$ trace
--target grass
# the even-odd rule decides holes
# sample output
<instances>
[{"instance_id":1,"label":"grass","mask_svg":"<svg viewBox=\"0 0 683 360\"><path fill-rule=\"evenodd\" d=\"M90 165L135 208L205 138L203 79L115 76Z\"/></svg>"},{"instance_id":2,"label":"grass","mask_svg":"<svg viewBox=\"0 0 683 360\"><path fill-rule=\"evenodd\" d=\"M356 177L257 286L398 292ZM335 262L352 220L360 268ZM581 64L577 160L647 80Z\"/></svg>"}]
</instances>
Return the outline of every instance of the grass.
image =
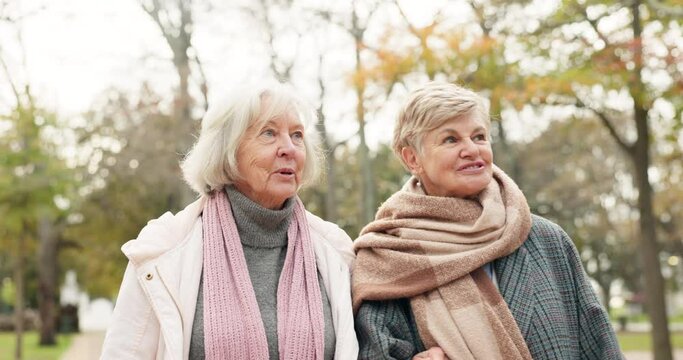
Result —
<instances>
[{"instance_id":1,"label":"grass","mask_svg":"<svg viewBox=\"0 0 683 360\"><path fill-rule=\"evenodd\" d=\"M649 332L642 333L638 332L620 332L616 334L622 351L649 351L652 347L651 340ZM672 347L676 349L683 349L683 332L673 332L671 335Z\"/></svg>"},{"instance_id":2,"label":"grass","mask_svg":"<svg viewBox=\"0 0 683 360\"><path fill-rule=\"evenodd\" d=\"M57 345L49 347L40 347L38 344L40 335L36 332L26 332L23 338L23 359L28 360L57 360L67 349L71 342L71 335L65 335L59 334L57 337ZM0 360L10 360L14 359L15 341L15 334L12 332L0 332Z\"/></svg>"}]
</instances>

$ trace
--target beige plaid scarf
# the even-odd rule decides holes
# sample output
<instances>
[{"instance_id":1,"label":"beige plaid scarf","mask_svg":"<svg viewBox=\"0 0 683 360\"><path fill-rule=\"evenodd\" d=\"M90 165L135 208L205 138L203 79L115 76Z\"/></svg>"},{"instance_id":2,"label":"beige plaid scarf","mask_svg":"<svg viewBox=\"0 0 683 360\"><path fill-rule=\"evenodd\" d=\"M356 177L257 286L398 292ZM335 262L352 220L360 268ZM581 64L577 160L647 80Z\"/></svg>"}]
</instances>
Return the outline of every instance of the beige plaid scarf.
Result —
<instances>
[{"instance_id":1,"label":"beige plaid scarf","mask_svg":"<svg viewBox=\"0 0 683 360\"><path fill-rule=\"evenodd\" d=\"M513 252L524 242L531 228L531 214L524 195L514 182L501 170L494 165L493 180L475 199L427 196L420 187L416 178L412 178L380 207L374 221L367 225L354 245L358 254L353 273L353 305L356 312L363 300L381 300L409 298L421 338L426 348L440 346L450 359L531 359L530 353L518 327L504 300L490 279L481 268L488 263Z\"/></svg>"}]
</instances>

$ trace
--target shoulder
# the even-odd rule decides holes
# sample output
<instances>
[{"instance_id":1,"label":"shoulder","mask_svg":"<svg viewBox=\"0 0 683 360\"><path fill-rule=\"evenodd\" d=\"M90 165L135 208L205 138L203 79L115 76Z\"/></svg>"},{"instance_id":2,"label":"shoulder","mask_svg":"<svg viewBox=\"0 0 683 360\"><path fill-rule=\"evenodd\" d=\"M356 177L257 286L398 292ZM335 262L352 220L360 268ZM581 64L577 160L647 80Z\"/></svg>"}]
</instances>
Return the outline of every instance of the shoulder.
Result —
<instances>
[{"instance_id":1,"label":"shoulder","mask_svg":"<svg viewBox=\"0 0 683 360\"><path fill-rule=\"evenodd\" d=\"M314 241L320 240L335 249L341 256L350 269L355 258L355 254L353 250L353 244L351 239L346 232L337 225L331 222L326 221L306 210L307 221Z\"/></svg>"},{"instance_id":2,"label":"shoulder","mask_svg":"<svg viewBox=\"0 0 683 360\"><path fill-rule=\"evenodd\" d=\"M135 264L139 264L156 257L174 248L186 239L200 218L205 199L202 197L189 205L175 215L170 212L166 212L161 216L148 222L146 226L142 229L136 238L125 243L121 248L125 255Z\"/></svg>"},{"instance_id":3,"label":"shoulder","mask_svg":"<svg viewBox=\"0 0 683 360\"><path fill-rule=\"evenodd\" d=\"M530 255L533 264L538 267L536 271L543 269L552 269L557 273L564 273L575 267L577 263L580 264L580 258L576 247L569 235L557 224L549 220L537 215L532 215L532 227L527 239L521 247Z\"/></svg>"},{"instance_id":4,"label":"shoulder","mask_svg":"<svg viewBox=\"0 0 683 360\"><path fill-rule=\"evenodd\" d=\"M574 247L572 240L566 232L557 224L552 221L538 215L532 214L532 227L525 243L526 244L549 249L566 249L568 246L572 248Z\"/></svg>"},{"instance_id":5,"label":"shoulder","mask_svg":"<svg viewBox=\"0 0 683 360\"><path fill-rule=\"evenodd\" d=\"M538 215L532 214L532 227L530 232L529 237L535 237L539 238L550 237L560 237L567 236L565 232L559 225L554 222L543 217Z\"/></svg>"}]
</instances>

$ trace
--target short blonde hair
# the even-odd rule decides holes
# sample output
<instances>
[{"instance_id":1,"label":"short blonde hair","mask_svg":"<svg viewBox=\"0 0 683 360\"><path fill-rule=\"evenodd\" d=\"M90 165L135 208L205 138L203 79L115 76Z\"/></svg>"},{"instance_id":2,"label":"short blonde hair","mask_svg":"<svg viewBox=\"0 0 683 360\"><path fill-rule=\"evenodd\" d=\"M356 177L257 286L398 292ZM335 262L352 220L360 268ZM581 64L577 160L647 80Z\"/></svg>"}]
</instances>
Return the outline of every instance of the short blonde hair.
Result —
<instances>
[{"instance_id":1,"label":"short blonde hair","mask_svg":"<svg viewBox=\"0 0 683 360\"><path fill-rule=\"evenodd\" d=\"M317 116L314 108L297 95L290 86L274 81L267 81L252 85L243 86L235 90L224 100L211 105L202 121L201 131L198 139L181 164L184 179L193 190L200 194L206 194L232 184L241 178L237 165L237 151L249 126L259 126L274 118L291 113L295 114L304 127L304 144L306 157L301 184L303 186L313 183L318 178L324 155L320 146L320 137L316 129Z\"/></svg>"},{"instance_id":2,"label":"short blonde hair","mask_svg":"<svg viewBox=\"0 0 683 360\"><path fill-rule=\"evenodd\" d=\"M433 81L426 84L410 93L405 105L400 112L395 126L392 147L397 157L403 162L401 152L402 148L412 146L417 152L421 152L421 140L426 133L442 125L448 121L466 115L475 114L481 116L488 130L490 126L489 112L484 98L469 89L450 83Z\"/></svg>"}]
</instances>

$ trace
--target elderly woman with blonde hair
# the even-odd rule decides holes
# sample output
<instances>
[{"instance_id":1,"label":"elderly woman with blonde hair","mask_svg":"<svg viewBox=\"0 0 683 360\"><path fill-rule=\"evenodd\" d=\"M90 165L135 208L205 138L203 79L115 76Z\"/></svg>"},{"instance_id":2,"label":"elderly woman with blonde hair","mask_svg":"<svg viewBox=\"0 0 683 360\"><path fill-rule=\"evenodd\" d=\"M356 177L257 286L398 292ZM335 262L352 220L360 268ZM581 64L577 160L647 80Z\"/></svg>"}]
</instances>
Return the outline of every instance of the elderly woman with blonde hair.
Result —
<instances>
[{"instance_id":1,"label":"elderly woman with blonde hair","mask_svg":"<svg viewBox=\"0 0 683 360\"><path fill-rule=\"evenodd\" d=\"M494 165L489 131L490 123L488 111L482 98L474 92L454 84L431 82L412 92L400 115L394 132L393 147L395 153L412 175L402 189L391 196L379 209L375 220L366 226L353 246L357 252L352 289L361 359L582 359L622 359L612 327L589 282L572 241L558 225L531 213L524 195L511 178Z\"/></svg>"},{"instance_id":2,"label":"elderly woman with blonde hair","mask_svg":"<svg viewBox=\"0 0 683 360\"><path fill-rule=\"evenodd\" d=\"M226 100L210 108L203 120L200 136L181 166L185 179L201 197L175 215L167 213L146 225L137 238L123 245L122 250L129 260L116 304L113 321L106 335L102 355L104 359L355 359L358 347L354 330L350 293L350 267L354 259L351 240L340 228L307 212L297 194L300 188L316 179L322 156L318 146L314 111L287 86L275 82L253 87L242 87Z\"/></svg>"}]
</instances>

